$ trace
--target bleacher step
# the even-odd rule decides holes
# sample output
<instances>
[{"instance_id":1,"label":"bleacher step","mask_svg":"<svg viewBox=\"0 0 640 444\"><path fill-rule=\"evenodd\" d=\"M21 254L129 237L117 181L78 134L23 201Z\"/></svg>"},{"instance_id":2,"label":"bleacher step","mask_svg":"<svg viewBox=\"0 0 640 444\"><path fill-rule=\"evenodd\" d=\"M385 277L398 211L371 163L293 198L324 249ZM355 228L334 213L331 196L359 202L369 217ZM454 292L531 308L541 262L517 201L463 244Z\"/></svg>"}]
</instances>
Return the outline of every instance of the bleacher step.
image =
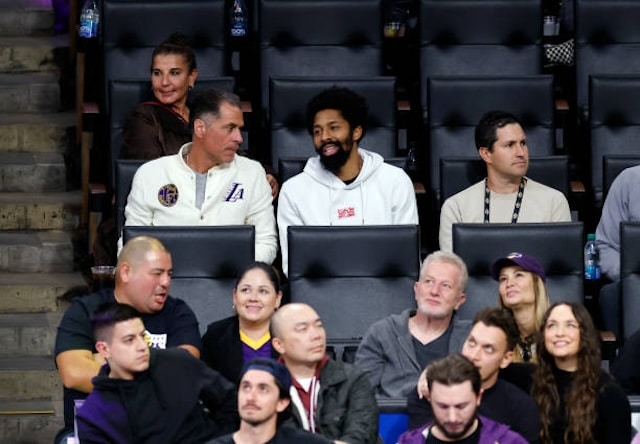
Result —
<instances>
[{"instance_id":1,"label":"bleacher step","mask_svg":"<svg viewBox=\"0 0 640 444\"><path fill-rule=\"evenodd\" d=\"M50 229L59 230L76 229L79 225L81 198L81 191L77 191L50 193L0 193L0 230L46 230Z\"/></svg>"},{"instance_id":2,"label":"bleacher step","mask_svg":"<svg viewBox=\"0 0 640 444\"><path fill-rule=\"evenodd\" d=\"M0 356L4 357L19 356L49 356L54 351L56 331L63 313L53 312L48 313L28 313L0 314Z\"/></svg>"},{"instance_id":3,"label":"bleacher step","mask_svg":"<svg viewBox=\"0 0 640 444\"><path fill-rule=\"evenodd\" d=\"M9 73L46 72L57 72L59 69L58 59L66 56L68 43L68 36L48 36L46 37L0 37L0 72Z\"/></svg>"},{"instance_id":4,"label":"bleacher step","mask_svg":"<svg viewBox=\"0 0 640 444\"><path fill-rule=\"evenodd\" d=\"M52 152L64 154L69 144L69 139L72 135L72 131L75 125L75 113L71 112L63 113L22 113L0 114L0 152Z\"/></svg>"},{"instance_id":5,"label":"bleacher step","mask_svg":"<svg viewBox=\"0 0 640 444\"><path fill-rule=\"evenodd\" d=\"M52 272L57 273L73 271L73 247L70 233L62 231L47 231L45 232L0 232L0 270L9 272L28 273L40 272L45 273Z\"/></svg>"},{"instance_id":6,"label":"bleacher step","mask_svg":"<svg viewBox=\"0 0 640 444\"><path fill-rule=\"evenodd\" d=\"M62 301L59 297L71 288L86 286L86 281L80 272L64 273L0 273L0 313L33 313L62 312L69 306L68 302Z\"/></svg>"},{"instance_id":7,"label":"bleacher step","mask_svg":"<svg viewBox=\"0 0 640 444\"><path fill-rule=\"evenodd\" d=\"M8 357L0 357L0 387L4 387L0 394L0 401L17 401L41 399L49 399L54 400L62 398L62 385L54 364L54 358L50 356L14 356Z\"/></svg>"},{"instance_id":8,"label":"bleacher step","mask_svg":"<svg viewBox=\"0 0 640 444\"><path fill-rule=\"evenodd\" d=\"M28 153L6 152L0 158L0 192L63 192L66 188L66 168L63 155L58 153Z\"/></svg>"},{"instance_id":9,"label":"bleacher step","mask_svg":"<svg viewBox=\"0 0 640 444\"><path fill-rule=\"evenodd\" d=\"M20 7L19 2L15 1L12 6L11 4L0 4L0 35L5 36L44 35L50 35L52 31L54 23L54 15L51 7L39 7L35 4L27 7Z\"/></svg>"},{"instance_id":10,"label":"bleacher step","mask_svg":"<svg viewBox=\"0 0 640 444\"><path fill-rule=\"evenodd\" d=\"M54 436L58 430L62 428L63 422L61 414L56 415L52 412L58 409L55 404L49 399L40 399L36 400L16 401L0 401L0 444L47 444L52 442Z\"/></svg>"},{"instance_id":11,"label":"bleacher step","mask_svg":"<svg viewBox=\"0 0 640 444\"><path fill-rule=\"evenodd\" d=\"M16 401L0 401L0 415L9 415L42 414L53 414L55 411L53 404L50 399L40 399L36 400Z\"/></svg>"},{"instance_id":12,"label":"bleacher step","mask_svg":"<svg viewBox=\"0 0 640 444\"><path fill-rule=\"evenodd\" d=\"M0 74L0 112L4 113L47 112L56 112L59 110L61 101L57 74L53 73L42 73L8 74Z\"/></svg>"}]
</instances>

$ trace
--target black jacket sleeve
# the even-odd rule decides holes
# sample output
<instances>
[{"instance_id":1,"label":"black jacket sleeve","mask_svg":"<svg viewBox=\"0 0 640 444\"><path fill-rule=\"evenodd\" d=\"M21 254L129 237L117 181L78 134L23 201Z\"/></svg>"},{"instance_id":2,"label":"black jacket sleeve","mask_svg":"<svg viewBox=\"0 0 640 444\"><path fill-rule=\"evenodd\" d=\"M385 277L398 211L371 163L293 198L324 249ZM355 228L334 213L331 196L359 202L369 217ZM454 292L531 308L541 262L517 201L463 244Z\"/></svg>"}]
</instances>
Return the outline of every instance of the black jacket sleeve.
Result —
<instances>
[{"instance_id":1,"label":"black jacket sleeve","mask_svg":"<svg viewBox=\"0 0 640 444\"><path fill-rule=\"evenodd\" d=\"M238 429L239 423L239 417L237 407L237 396L235 386L218 372L209 368L201 361L204 381L200 394L201 400L210 413L211 417L219 427L221 432L226 433L231 433Z\"/></svg>"}]
</instances>

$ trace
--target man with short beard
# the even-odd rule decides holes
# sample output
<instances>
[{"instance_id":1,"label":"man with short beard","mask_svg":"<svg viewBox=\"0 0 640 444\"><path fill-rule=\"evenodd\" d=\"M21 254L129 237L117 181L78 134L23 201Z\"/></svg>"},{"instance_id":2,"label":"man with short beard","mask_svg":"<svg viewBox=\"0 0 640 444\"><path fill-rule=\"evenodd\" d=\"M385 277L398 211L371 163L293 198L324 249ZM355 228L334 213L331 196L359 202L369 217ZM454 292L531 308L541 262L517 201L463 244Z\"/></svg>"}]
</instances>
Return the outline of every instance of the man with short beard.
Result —
<instances>
[{"instance_id":1,"label":"man with short beard","mask_svg":"<svg viewBox=\"0 0 640 444\"><path fill-rule=\"evenodd\" d=\"M539 444L540 421L537 404L528 393L504 379L499 378L500 371L510 366L519 336L518 328L512 315L507 311L497 307L491 308L487 307L477 313L471 330L462 348L461 354L470 360L478 369L481 375L483 396L478 412L495 421L508 425L515 431L523 436L531 444ZM426 371L419 378L418 391L412 391L407 400L407 411L409 418L409 428L416 428L434 419L431 404L421 397L428 398ZM529 370L511 370L511 374L523 385L530 384Z\"/></svg>"},{"instance_id":2,"label":"man with short beard","mask_svg":"<svg viewBox=\"0 0 640 444\"><path fill-rule=\"evenodd\" d=\"M232 434L215 439L211 444L286 444L290 443L331 444L331 441L322 436L293 427L280 427L282 420L288 411L291 400L290 396L291 378L285 365L274 360L266 358L256 358L246 363L241 373L238 391L238 406L241 422L239 430Z\"/></svg>"},{"instance_id":3,"label":"man with short beard","mask_svg":"<svg viewBox=\"0 0 640 444\"><path fill-rule=\"evenodd\" d=\"M478 414L478 408L482 396L480 372L471 361L459 354L454 354L432 362L427 369L427 382L429 390L429 400L433 409L434 421L419 428L403 433L398 440L398 444L438 444L444 442L452 442L464 444L491 444L495 443L508 444L526 444L527 442L522 436L510 430L508 426L498 423Z\"/></svg>"},{"instance_id":4,"label":"man with short beard","mask_svg":"<svg viewBox=\"0 0 640 444\"><path fill-rule=\"evenodd\" d=\"M365 99L347 88L332 87L319 93L307 104L307 126L318 156L308 159L303 172L284 182L279 198L277 218L279 230L283 271L288 274L287 226L307 225L379 225L418 224L417 208L414 189L411 180L403 170L385 163L379 154L365 150L359 145L366 132L367 106Z\"/></svg>"}]
</instances>

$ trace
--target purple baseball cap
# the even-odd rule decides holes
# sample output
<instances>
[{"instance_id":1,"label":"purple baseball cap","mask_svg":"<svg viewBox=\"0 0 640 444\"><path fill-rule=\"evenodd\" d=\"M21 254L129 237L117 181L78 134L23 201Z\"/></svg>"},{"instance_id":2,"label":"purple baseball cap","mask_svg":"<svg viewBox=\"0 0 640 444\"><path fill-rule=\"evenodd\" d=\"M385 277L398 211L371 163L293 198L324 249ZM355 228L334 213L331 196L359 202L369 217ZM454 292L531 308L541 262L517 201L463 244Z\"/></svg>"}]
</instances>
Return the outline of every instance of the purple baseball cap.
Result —
<instances>
[{"instance_id":1,"label":"purple baseball cap","mask_svg":"<svg viewBox=\"0 0 640 444\"><path fill-rule=\"evenodd\" d=\"M506 256L498 259L494 262L491 268L491 275L494 280L498 280L501 269L506 266L518 265L525 271L531 272L539 276L543 282L546 282L546 277L544 269L538 261L532 256L517 252L513 252Z\"/></svg>"}]
</instances>

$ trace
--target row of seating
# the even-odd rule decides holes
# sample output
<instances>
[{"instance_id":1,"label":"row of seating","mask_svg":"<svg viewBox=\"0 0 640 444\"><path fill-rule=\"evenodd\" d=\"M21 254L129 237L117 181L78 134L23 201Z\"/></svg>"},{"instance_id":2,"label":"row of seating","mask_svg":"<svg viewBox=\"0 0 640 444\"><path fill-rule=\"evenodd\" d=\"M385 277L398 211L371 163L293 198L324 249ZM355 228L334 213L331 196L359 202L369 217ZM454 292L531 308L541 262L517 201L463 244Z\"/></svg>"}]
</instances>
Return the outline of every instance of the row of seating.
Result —
<instances>
[{"instance_id":1,"label":"row of seating","mask_svg":"<svg viewBox=\"0 0 640 444\"><path fill-rule=\"evenodd\" d=\"M412 305L413 297L412 287L419 274L420 246L419 226L368 226L364 227L341 227L338 231L328 227L291 227L289 231L291 266L289 272L289 296L292 301L311 303L328 323L327 329L331 334L331 338L344 339L360 339L368 325L386 314L397 312ZM138 227L126 226L123 231L124 241L137 235L151 235L161 240L171 252L174 264L171 294L185 300L195 312L203 332L209 323L232 315L231 293L236 280L241 271L254 260L254 226L214 227Z\"/></svg>"},{"instance_id":2,"label":"row of seating","mask_svg":"<svg viewBox=\"0 0 640 444\"><path fill-rule=\"evenodd\" d=\"M252 0L247 2L251 16L249 59L259 59L259 99L265 112L269 102L268 78L286 75L311 76L335 76L339 75L376 76L383 74L382 35L382 2L378 0L327 0L312 2L301 0ZM418 0L417 43L407 42L418 48L420 89L424 90L427 77L457 75L533 75L542 73L542 2L538 0L517 1L491 0L462 2ZM103 42L105 49L107 80L115 77L143 78L146 74L147 63L136 63L141 59L147 62L152 48L165 37L168 28L193 36L202 71L211 77L230 73L225 0L190 1L150 0L131 2L124 0L105 0L103 8ZM588 110L588 80L590 75L613 73L640 73L638 46L640 33L636 25L640 16L640 5L633 0L575 0L576 73L577 107ZM418 94L419 100L425 110L427 94Z\"/></svg>"},{"instance_id":3,"label":"row of seating","mask_svg":"<svg viewBox=\"0 0 640 444\"><path fill-rule=\"evenodd\" d=\"M420 132L419 158L423 160L424 178L437 198L439 194L439 159L446 156L474 156L470 134L482 111L499 108L511 111L523 119L534 157L552 155L555 147L554 90L552 76L538 76L540 72L541 25L539 0L516 2L497 0L460 3L422 0L420 4L419 47L421 72L417 107L429 118ZM259 65L261 99L255 108L265 111L257 120L268 125L271 139L249 147L249 151L278 168L278 160L291 154L301 157L300 146L311 146L308 140L297 144L301 137L307 137L303 122L305 87L287 91L289 78L279 79L283 75L332 77L334 83L345 76L378 76L382 74L381 2L377 0L328 0L317 2L294 0L261 0L251 4ZM127 111L146 96L150 55L153 47L166 37L168 29L183 32L192 39L199 62L200 85L233 88L229 74L229 42L225 33L226 17L224 0L189 1L147 0L136 2L106 0L103 4L102 46L104 54L106 97L117 94L118 82L134 80L141 83L125 100L105 99L104 110L112 118L111 159L118 159L120 127ZM394 82L392 91L383 95L373 93L374 126L364 144L388 157L398 155L397 118L395 108L397 86ZM591 59L579 55L598 43L595 36L600 35L602 51L610 36L608 20L612 13L610 2L578 0L576 7L577 31L580 35L578 61ZM599 202L601 194L601 159L596 153L592 163L593 186ZM608 67L578 68L581 76L614 70L612 62ZM634 2L620 1L615 6L634 16ZM623 35L627 51L634 31L617 29L613 33ZM323 14L331 14L331 19L322 20ZM529 80L537 86L523 87ZM617 104L634 102L610 100ZM601 122L595 114L593 124ZM283 89L281 99L275 96ZM599 12L606 5L606 14Z\"/></svg>"},{"instance_id":4,"label":"row of seating","mask_svg":"<svg viewBox=\"0 0 640 444\"><path fill-rule=\"evenodd\" d=\"M473 146L473 133L476 123L487 109L505 109L521 117L528 137L532 159L531 177L568 194L569 174L569 160L562 156L554 156L553 80L549 75L523 77L500 78L456 77L431 79L428 83L430 94L430 114L428 126L430 170L426 177L433 195L441 202L455 192L483 177L482 165L469 159L476 158ZM283 165L287 170L281 172L281 180L285 180L301 170L300 161L314 154L304 119L305 105L312 96L327 87L336 84L354 89L368 100L370 107L368 135L362 145L394 160L397 137L396 113L393 105L395 101L395 83L393 78L374 77L357 79L271 78L270 88L272 96L270 134L272 149L271 163L277 173ZM633 141L640 127L640 116L632 105L636 96L640 100L640 79L627 76L594 76L592 80L592 173L594 190L602 196L603 189L607 189L615 175L604 172L612 156L627 155L636 152ZM110 82L111 114L111 146L113 159L118 158L123 120L127 114L138 102L148 98L149 90L145 81L132 81L121 80ZM198 88L217 87L230 90L233 84L231 77L198 81ZM462 168L468 173L464 176L447 174L450 167L452 172ZM459 177L469 178L458 182ZM402 159L395 163L402 165ZM616 157L618 165L621 159Z\"/></svg>"},{"instance_id":5,"label":"row of seating","mask_svg":"<svg viewBox=\"0 0 640 444\"><path fill-rule=\"evenodd\" d=\"M290 259L288 301L311 303L323 319L330 340L341 357L344 352L342 345L354 346L373 322L385 316L414 306L413 283L418 279L420 263L420 232L418 226L372 226L338 227L296 226L288 229ZM472 319L480 308L497 305L498 285L490 276L490 266L495 259L516 251L526 252L536 257L545 270L551 301L585 302L583 278L584 272L582 255L584 228L581 222L565 223L523 224L456 224L453 228L453 249L467 264L469 275L467 299L457 313L463 319ZM160 239L172 253L174 266L171 294L185 300L195 310L202 332L209 323L232 315L231 292L237 276L253 260L254 230L252 226L216 227L124 227L124 240L143 233ZM640 252L635 246L640 240L640 222L628 222L621 225L622 253L621 273L625 339L637 328L637 321L640 317Z\"/></svg>"}]
</instances>

